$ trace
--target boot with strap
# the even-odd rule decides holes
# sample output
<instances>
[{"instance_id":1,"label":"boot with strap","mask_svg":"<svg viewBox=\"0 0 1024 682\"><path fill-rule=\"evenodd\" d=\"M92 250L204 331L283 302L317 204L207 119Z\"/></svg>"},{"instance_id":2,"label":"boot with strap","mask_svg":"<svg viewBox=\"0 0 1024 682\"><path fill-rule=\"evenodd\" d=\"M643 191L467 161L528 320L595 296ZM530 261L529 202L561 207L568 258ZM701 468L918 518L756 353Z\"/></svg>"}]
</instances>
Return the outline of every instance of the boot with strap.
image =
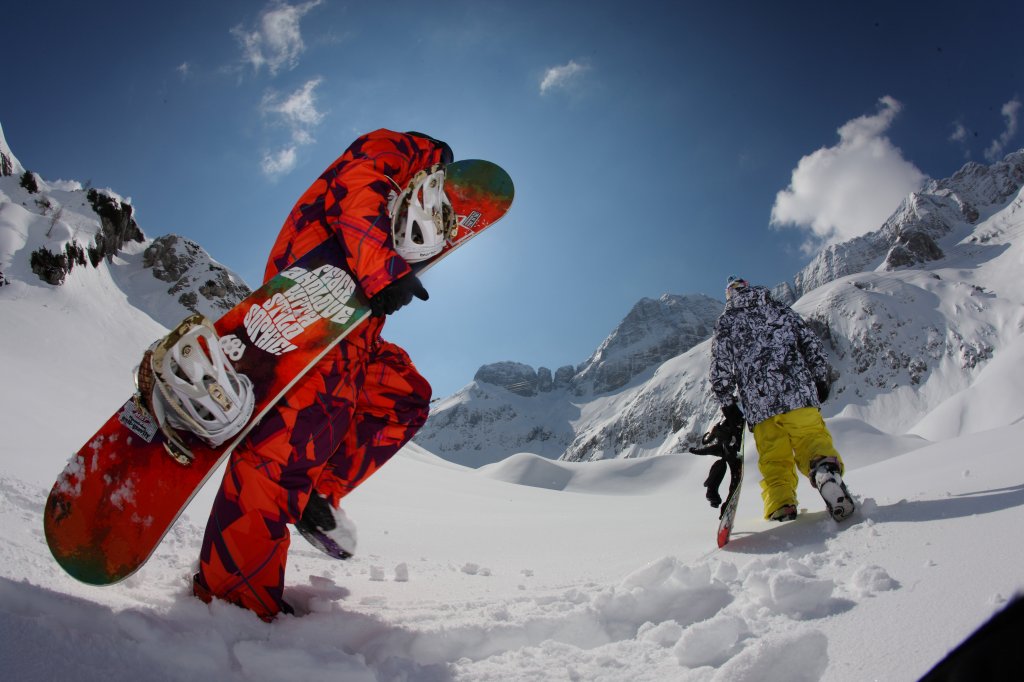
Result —
<instances>
[{"instance_id":1,"label":"boot with strap","mask_svg":"<svg viewBox=\"0 0 1024 682\"><path fill-rule=\"evenodd\" d=\"M855 503L842 479L838 462L834 457L822 457L812 461L810 467L810 479L813 486L818 490L826 504L831 517L838 522L848 518L856 509Z\"/></svg>"}]
</instances>

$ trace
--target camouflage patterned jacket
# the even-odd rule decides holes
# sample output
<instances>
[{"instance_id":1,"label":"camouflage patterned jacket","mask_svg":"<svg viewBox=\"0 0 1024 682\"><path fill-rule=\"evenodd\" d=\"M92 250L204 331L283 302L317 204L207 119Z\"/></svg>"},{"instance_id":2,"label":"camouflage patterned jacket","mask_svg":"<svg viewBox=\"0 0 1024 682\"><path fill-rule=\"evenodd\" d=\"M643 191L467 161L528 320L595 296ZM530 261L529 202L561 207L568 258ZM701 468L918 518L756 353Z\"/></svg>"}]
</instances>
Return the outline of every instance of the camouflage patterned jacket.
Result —
<instances>
[{"instance_id":1,"label":"camouflage patterned jacket","mask_svg":"<svg viewBox=\"0 0 1024 682\"><path fill-rule=\"evenodd\" d=\"M815 384L815 380L827 380L830 370L819 340L799 316L790 308L775 301L764 287L754 286L736 292L727 303L724 311L717 321L713 339L710 378L712 389L717 399L723 406L736 401L736 392L748 423L755 424L771 417L803 407L820 407Z\"/></svg>"}]
</instances>

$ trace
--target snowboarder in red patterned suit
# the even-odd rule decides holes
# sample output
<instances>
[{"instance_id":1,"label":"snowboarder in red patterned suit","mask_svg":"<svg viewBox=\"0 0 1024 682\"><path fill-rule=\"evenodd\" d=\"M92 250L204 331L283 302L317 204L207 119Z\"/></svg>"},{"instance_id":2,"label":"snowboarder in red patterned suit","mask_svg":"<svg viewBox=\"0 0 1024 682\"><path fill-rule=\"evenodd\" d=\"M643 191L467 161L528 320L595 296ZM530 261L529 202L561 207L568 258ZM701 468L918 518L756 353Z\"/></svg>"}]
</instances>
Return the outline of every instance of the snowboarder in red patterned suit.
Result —
<instances>
[{"instance_id":1,"label":"snowboarder in red patterned suit","mask_svg":"<svg viewBox=\"0 0 1024 682\"><path fill-rule=\"evenodd\" d=\"M208 522L192 590L203 601L219 598L251 610L266 621L291 610L282 597L290 535L286 524L326 525L347 524L338 502L379 468L416 433L428 416L431 387L414 367L405 351L379 337L386 317L416 297L426 301L427 293L397 248L389 212L389 196L402 191L419 172L437 170L453 160L447 144L418 133L401 133L380 129L358 138L304 193L290 213L271 252L265 274L266 281L327 239L339 239L343 245L347 267L369 299L373 315L319 361L269 412L232 454Z\"/></svg>"}]
</instances>

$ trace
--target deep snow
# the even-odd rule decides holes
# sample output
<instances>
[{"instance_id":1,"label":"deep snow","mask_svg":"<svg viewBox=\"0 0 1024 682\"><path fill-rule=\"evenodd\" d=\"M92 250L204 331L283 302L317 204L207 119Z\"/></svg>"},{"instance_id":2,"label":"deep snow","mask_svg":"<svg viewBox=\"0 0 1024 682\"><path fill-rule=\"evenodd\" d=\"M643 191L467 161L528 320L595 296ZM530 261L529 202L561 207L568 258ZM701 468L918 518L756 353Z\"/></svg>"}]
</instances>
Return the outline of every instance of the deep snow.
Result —
<instances>
[{"instance_id":1,"label":"deep snow","mask_svg":"<svg viewBox=\"0 0 1024 682\"><path fill-rule=\"evenodd\" d=\"M1022 422L933 443L916 436L891 437L848 417L830 421L861 509L851 521L837 527L807 482L801 483L802 516L795 522L776 526L760 519L756 468L749 466L734 541L722 552L714 549L716 514L703 500L704 458L677 455L570 465L523 453L478 470L460 467L412 445L345 501L362 543L354 559L335 563L294 537L285 595L305 614L265 624L246 611L224 604L204 605L188 589L213 488L204 490L143 569L122 584L100 589L67 578L50 558L42 533L41 510L48 488L68 457L130 390L130 368L154 327L126 325L113 344L106 318L96 319L105 270L83 272L81 286L59 289L16 282L0 289L0 309L9 332L0 336L6 376L15 378L3 393L0 492L0 666L6 679L153 680L276 680L302 677L359 680L914 680L1024 586L1024 548L1014 539L1024 517L1024 467L1019 456ZM1017 395L1012 372L989 377L979 398L998 402ZM95 342L103 337L109 350L97 355Z\"/></svg>"}]
</instances>

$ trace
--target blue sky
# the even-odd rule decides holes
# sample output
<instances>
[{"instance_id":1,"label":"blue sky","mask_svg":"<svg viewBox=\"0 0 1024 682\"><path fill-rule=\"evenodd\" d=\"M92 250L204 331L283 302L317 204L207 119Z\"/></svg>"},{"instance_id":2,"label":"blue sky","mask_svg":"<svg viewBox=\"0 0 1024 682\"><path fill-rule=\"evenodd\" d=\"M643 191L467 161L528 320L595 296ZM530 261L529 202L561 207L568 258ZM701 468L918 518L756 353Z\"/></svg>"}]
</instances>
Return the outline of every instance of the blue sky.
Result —
<instances>
[{"instance_id":1,"label":"blue sky","mask_svg":"<svg viewBox=\"0 0 1024 682\"><path fill-rule=\"evenodd\" d=\"M875 229L924 178L949 177L966 161L987 162L1024 146L1018 123L1024 89L1024 53L1019 48L1024 7L1019 1L993 2L516 2L444 1L394 2L183 0L175 3L105 2L22 2L5 9L0 35L6 56L0 75L0 123L19 161L45 178L87 181L132 199L141 226L150 238L172 232L193 238L252 285L259 283L270 245L297 196L358 134L380 127L423 131L450 142L457 158L488 158L508 168L517 185L517 200L506 221L424 277L432 300L412 305L389 322L384 335L407 348L440 397L466 384L480 364L509 359L550 368L582 362L641 297L700 292L721 298L725 279L732 272L767 285L790 279L822 244Z\"/></svg>"}]
</instances>

